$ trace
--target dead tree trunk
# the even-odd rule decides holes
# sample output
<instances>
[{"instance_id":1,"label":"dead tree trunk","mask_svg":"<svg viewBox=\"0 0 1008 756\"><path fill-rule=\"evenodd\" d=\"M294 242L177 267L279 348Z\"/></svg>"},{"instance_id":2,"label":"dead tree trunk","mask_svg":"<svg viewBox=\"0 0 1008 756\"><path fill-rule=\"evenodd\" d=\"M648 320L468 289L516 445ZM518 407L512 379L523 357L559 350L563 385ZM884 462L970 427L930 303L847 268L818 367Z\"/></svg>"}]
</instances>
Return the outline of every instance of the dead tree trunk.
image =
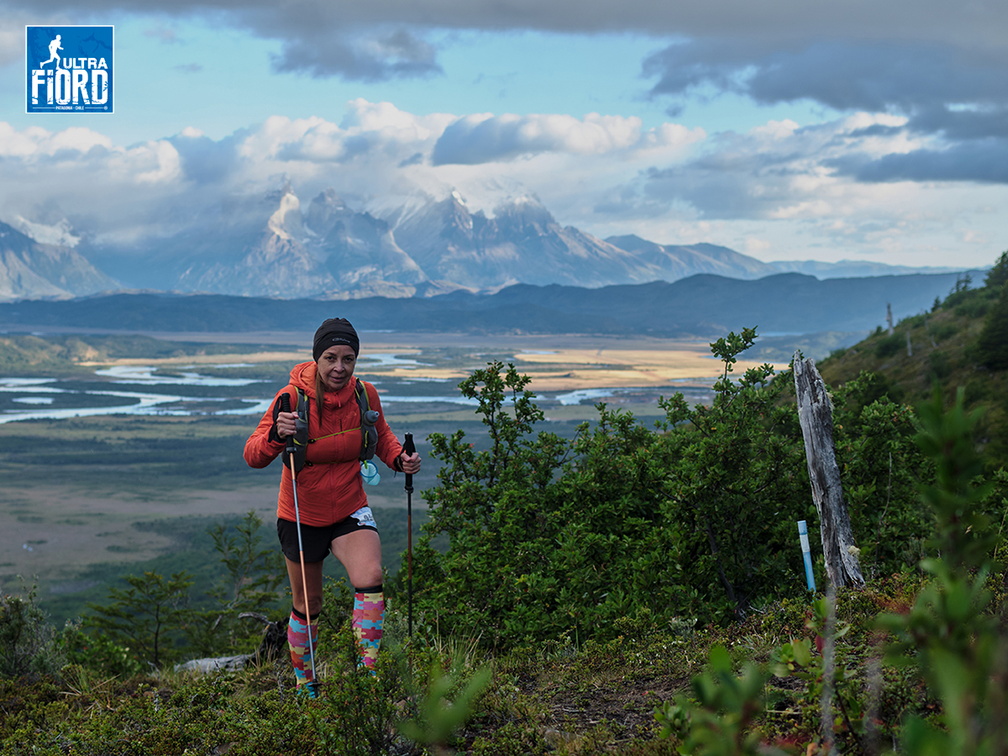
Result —
<instances>
[{"instance_id":1,"label":"dead tree trunk","mask_svg":"<svg viewBox=\"0 0 1008 756\"><path fill-rule=\"evenodd\" d=\"M796 353L794 359L794 376L800 425L802 430L813 497L820 519L821 537L827 577L835 587L849 586L863 587L865 582L861 572L848 512L843 497L833 438L832 406L823 381L813 361Z\"/></svg>"}]
</instances>

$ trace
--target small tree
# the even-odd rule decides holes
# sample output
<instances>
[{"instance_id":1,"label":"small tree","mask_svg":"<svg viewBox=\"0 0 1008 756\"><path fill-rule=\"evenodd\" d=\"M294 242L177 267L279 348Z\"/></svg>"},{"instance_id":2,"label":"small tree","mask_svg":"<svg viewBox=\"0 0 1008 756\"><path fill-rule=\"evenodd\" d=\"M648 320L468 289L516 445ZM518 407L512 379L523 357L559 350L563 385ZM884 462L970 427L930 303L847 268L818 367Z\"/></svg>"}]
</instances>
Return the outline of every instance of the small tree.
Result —
<instances>
[{"instance_id":1,"label":"small tree","mask_svg":"<svg viewBox=\"0 0 1008 756\"><path fill-rule=\"evenodd\" d=\"M722 375L714 385L715 397L710 406L690 406L681 393L660 402L666 414L663 454L669 467L664 489L669 500L669 517L683 536L684 578L707 602L716 602L722 619L743 615L754 600L792 590L798 582L781 581L781 576L791 573L795 520L808 518L812 509L808 498L800 433L794 408L780 401L781 394L791 386L788 380L774 380L774 368L767 364L747 370L737 382L731 377L739 355L756 342L756 328L747 328L711 343L711 352L723 362Z\"/></svg>"},{"instance_id":2,"label":"small tree","mask_svg":"<svg viewBox=\"0 0 1008 756\"><path fill-rule=\"evenodd\" d=\"M916 569L925 552L925 542L934 531L935 521L931 512L919 505L918 482L932 474L934 466L913 441L918 429L916 414L912 407L892 400L885 384L876 374L864 373L832 391L836 453L853 529L858 535L859 559L866 578Z\"/></svg>"},{"instance_id":3,"label":"small tree","mask_svg":"<svg viewBox=\"0 0 1008 756\"><path fill-rule=\"evenodd\" d=\"M550 483L566 447L555 437L546 433L538 443L532 435L535 425L543 416L526 387L529 381L510 365L505 373L503 363L493 362L458 384L461 395L477 401L477 413L488 431L484 449L478 450L461 429L450 436L431 434L432 456L445 461L438 473L439 485L424 492L430 517L417 544L415 560L416 607L439 613L446 629L477 635L486 627L486 642L496 642L505 634L504 617L514 611L519 575L513 574L514 560L526 558L538 548L535 540L529 541L523 516L535 517L539 507L534 493ZM440 536L450 542L446 554L435 549L432 542Z\"/></svg>"},{"instance_id":4,"label":"small tree","mask_svg":"<svg viewBox=\"0 0 1008 756\"><path fill-rule=\"evenodd\" d=\"M279 597L278 588L284 580L285 573L282 556L276 549L263 547L261 537L262 519L253 511L249 511L233 528L220 523L209 531L225 571L220 583L209 592L214 603L211 609L191 612L184 628L190 644L197 653L208 655L229 651L233 653L237 645L258 643L260 634L249 635L247 627L239 623L240 613L247 612L265 614L274 607Z\"/></svg>"},{"instance_id":5,"label":"small tree","mask_svg":"<svg viewBox=\"0 0 1008 756\"><path fill-rule=\"evenodd\" d=\"M1008 285L1001 283L996 299L986 314L984 325L977 342L977 350L981 364L992 370L1003 370L1008 368Z\"/></svg>"},{"instance_id":6,"label":"small tree","mask_svg":"<svg viewBox=\"0 0 1008 756\"><path fill-rule=\"evenodd\" d=\"M194 582L186 572L175 573L169 579L149 570L141 576L126 576L127 588L112 587L109 592L110 603L106 605L88 604L95 614L84 619L87 626L105 632L114 640L134 649L140 660L158 668L171 659L173 640L178 638L185 620L189 586Z\"/></svg>"},{"instance_id":7,"label":"small tree","mask_svg":"<svg viewBox=\"0 0 1008 756\"><path fill-rule=\"evenodd\" d=\"M495 362L460 384L463 395L476 400L488 434L480 450L459 431L450 438L434 433L430 438L434 456L444 459L437 487L424 492L431 516L417 547L417 607L439 615L439 626L495 644L511 644L553 637L602 637L613 633L615 620L643 611L673 612L684 607L682 582L674 578L678 562L676 529L664 518L662 481L667 473L653 433L639 425L629 413L614 412L599 404L599 423L581 425L574 439L566 440L547 432L535 433L535 424L543 417L526 386L529 379ZM446 554L433 549L434 539L447 536L450 542Z\"/></svg>"},{"instance_id":8,"label":"small tree","mask_svg":"<svg viewBox=\"0 0 1008 756\"><path fill-rule=\"evenodd\" d=\"M1008 251L1004 251L1000 256L985 277L985 285L989 288L998 288L1008 283Z\"/></svg>"}]
</instances>

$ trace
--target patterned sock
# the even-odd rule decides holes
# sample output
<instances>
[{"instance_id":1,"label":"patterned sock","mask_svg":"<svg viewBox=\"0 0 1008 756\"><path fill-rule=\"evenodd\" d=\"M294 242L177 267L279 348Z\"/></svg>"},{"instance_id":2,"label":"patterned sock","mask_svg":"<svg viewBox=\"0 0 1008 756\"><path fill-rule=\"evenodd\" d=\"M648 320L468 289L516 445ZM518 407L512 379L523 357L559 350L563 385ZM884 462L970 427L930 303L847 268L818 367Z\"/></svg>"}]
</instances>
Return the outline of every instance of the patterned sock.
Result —
<instances>
[{"instance_id":1,"label":"patterned sock","mask_svg":"<svg viewBox=\"0 0 1008 756\"><path fill-rule=\"evenodd\" d=\"M311 648L317 648L318 636L318 627L317 616L311 621L306 623L307 617L293 608L288 623L287 637L293 667L298 687L313 682ZM309 632L311 633L311 647L308 642Z\"/></svg>"},{"instance_id":2,"label":"patterned sock","mask_svg":"<svg viewBox=\"0 0 1008 756\"><path fill-rule=\"evenodd\" d=\"M383 585L364 588L356 588L352 620L352 628L358 644L360 656L359 666L365 667L373 673L383 632L384 606Z\"/></svg>"}]
</instances>

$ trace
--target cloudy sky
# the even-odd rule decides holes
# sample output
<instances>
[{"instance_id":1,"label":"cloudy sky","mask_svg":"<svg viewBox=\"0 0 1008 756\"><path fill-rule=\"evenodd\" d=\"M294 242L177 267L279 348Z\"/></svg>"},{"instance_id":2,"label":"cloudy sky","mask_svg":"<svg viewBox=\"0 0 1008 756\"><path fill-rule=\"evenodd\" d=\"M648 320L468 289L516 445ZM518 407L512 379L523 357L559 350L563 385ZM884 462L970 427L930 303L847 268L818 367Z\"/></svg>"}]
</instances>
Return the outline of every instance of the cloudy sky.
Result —
<instances>
[{"instance_id":1,"label":"cloudy sky","mask_svg":"<svg viewBox=\"0 0 1008 756\"><path fill-rule=\"evenodd\" d=\"M861 259L908 265L985 266L1008 248L1008 4L1003 0L854 0L830 3L777 0L288 0L0 0L0 221L47 224L67 219L77 232L121 243L172 230L196 212L289 183L304 200L332 186L353 206L378 210L420 195L438 198L457 189L475 210L524 193L539 198L560 222L602 236L632 233L662 243L712 242L765 259ZM25 25L115 25L114 114L26 114Z\"/></svg>"}]
</instances>

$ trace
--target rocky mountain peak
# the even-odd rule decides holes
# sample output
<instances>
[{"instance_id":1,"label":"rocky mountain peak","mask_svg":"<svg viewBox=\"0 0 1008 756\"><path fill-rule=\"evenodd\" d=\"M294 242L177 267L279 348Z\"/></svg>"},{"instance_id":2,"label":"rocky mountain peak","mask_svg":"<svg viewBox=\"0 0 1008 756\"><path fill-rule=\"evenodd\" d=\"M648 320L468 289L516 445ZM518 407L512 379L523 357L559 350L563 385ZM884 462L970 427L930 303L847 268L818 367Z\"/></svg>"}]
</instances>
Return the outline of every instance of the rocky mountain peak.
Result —
<instances>
[{"instance_id":1,"label":"rocky mountain peak","mask_svg":"<svg viewBox=\"0 0 1008 756\"><path fill-rule=\"evenodd\" d=\"M497 204L490 214L472 207L458 190L436 199L427 195L409 196L393 207L386 198L380 217L351 206L333 189L324 189L304 204L289 181L264 196L221 198L218 206L187 213L181 206L165 208L179 230L174 235L153 237L125 246L93 246L78 237L65 221L28 223L35 239L10 225L0 224L0 299L77 296L120 287L290 298L426 297L447 291L493 292L515 284L591 287L659 281L672 282L704 272L737 279L761 278L782 269L720 246L704 243L684 245L660 244L630 233L602 240L571 226L563 227L536 196L517 194ZM42 239L77 243L44 243Z\"/></svg>"},{"instance_id":2,"label":"rocky mountain peak","mask_svg":"<svg viewBox=\"0 0 1008 756\"><path fill-rule=\"evenodd\" d=\"M75 249L66 245L40 243L8 224L0 222L0 300L66 298L89 295L120 288L121 284L100 271Z\"/></svg>"},{"instance_id":3,"label":"rocky mountain peak","mask_svg":"<svg viewBox=\"0 0 1008 756\"><path fill-rule=\"evenodd\" d=\"M267 222L268 231L286 242L303 238L305 232L300 207L300 199L289 189L280 196L276 210L271 214Z\"/></svg>"}]
</instances>

